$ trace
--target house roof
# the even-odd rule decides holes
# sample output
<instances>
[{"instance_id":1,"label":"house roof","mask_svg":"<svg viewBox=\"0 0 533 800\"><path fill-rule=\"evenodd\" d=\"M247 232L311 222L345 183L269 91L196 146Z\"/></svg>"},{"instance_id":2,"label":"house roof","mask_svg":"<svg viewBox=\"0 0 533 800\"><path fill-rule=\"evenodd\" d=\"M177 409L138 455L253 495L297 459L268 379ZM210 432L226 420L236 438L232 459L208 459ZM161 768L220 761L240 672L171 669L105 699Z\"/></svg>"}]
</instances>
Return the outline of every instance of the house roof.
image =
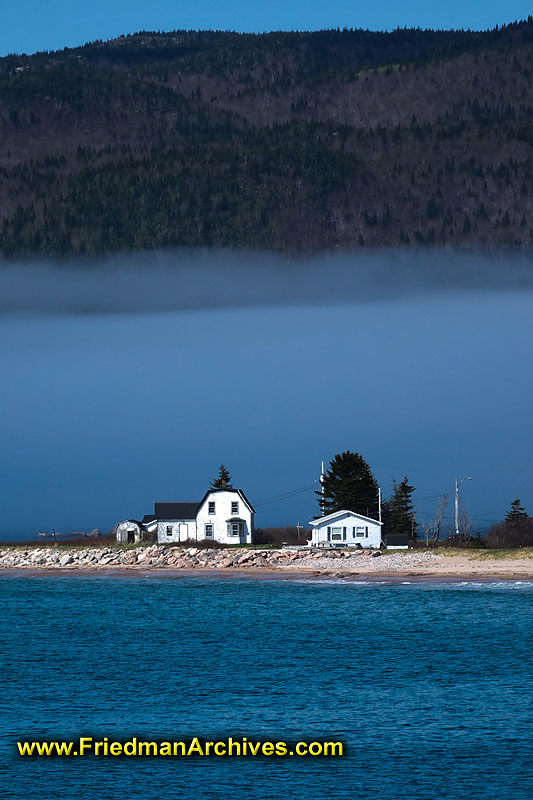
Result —
<instances>
[{"instance_id":1,"label":"house roof","mask_svg":"<svg viewBox=\"0 0 533 800\"><path fill-rule=\"evenodd\" d=\"M155 521L157 519L155 515L144 515L142 520L142 524L145 525Z\"/></svg>"},{"instance_id":2,"label":"house roof","mask_svg":"<svg viewBox=\"0 0 533 800\"><path fill-rule=\"evenodd\" d=\"M154 506L155 518L159 520L194 520L201 503L195 502L155 502Z\"/></svg>"},{"instance_id":3,"label":"house roof","mask_svg":"<svg viewBox=\"0 0 533 800\"><path fill-rule=\"evenodd\" d=\"M339 516L343 516L347 514L358 519L380 525L383 524L377 520L365 516L357 513L350 510L341 510L330 514L311 521L309 523L313 528L326 522L332 521Z\"/></svg>"},{"instance_id":4,"label":"house roof","mask_svg":"<svg viewBox=\"0 0 533 800\"><path fill-rule=\"evenodd\" d=\"M254 508L241 489L236 489L232 487L224 487L220 488L212 488L207 491L202 499L199 504L199 508L204 503L206 499L210 494L222 492L232 492L238 494L238 495L248 507L252 513L256 513L255 512Z\"/></svg>"}]
</instances>

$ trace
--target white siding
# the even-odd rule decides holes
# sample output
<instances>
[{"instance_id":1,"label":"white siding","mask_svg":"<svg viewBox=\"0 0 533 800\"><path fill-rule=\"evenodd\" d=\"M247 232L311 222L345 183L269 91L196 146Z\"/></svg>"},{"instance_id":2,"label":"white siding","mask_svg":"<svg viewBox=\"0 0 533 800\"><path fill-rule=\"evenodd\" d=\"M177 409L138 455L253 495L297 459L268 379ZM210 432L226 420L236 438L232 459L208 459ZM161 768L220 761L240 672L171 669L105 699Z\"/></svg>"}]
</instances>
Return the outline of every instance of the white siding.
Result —
<instances>
[{"instance_id":1,"label":"white siding","mask_svg":"<svg viewBox=\"0 0 533 800\"><path fill-rule=\"evenodd\" d=\"M205 539L205 527L208 523L213 525L213 539L221 543L228 544L251 543L253 528L253 514L241 495L235 490L226 490L210 492L198 510L196 520L198 539ZM242 533L236 536L228 532L228 525L231 531L232 523L229 521L233 518L239 518L242 522ZM209 512L209 503L215 503L214 513ZM237 503L237 510L232 509L232 503Z\"/></svg>"},{"instance_id":2,"label":"white siding","mask_svg":"<svg viewBox=\"0 0 533 800\"><path fill-rule=\"evenodd\" d=\"M157 539L158 543L168 543L186 541L187 539L196 540L196 523L194 519L192 520L159 520L157 524ZM168 532L170 529L170 535Z\"/></svg>"},{"instance_id":3,"label":"white siding","mask_svg":"<svg viewBox=\"0 0 533 800\"><path fill-rule=\"evenodd\" d=\"M118 524L115 529L117 543L124 544L132 543L130 540L133 535L133 542L138 542L142 540L143 536L142 528L134 521L130 520L126 520Z\"/></svg>"},{"instance_id":4,"label":"white siding","mask_svg":"<svg viewBox=\"0 0 533 800\"><path fill-rule=\"evenodd\" d=\"M310 523L312 527L312 538L311 542L313 546L319 546L332 545L350 547L356 547L360 545L364 548L379 548L381 544L381 526L378 522L356 514L352 512L346 511L334 516L314 520Z\"/></svg>"},{"instance_id":5,"label":"white siding","mask_svg":"<svg viewBox=\"0 0 533 800\"><path fill-rule=\"evenodd\" d=\"M162 544L167 543L183 542L187 539L198 541L207 538L211 540L226 544L246 544L252 542L253 526L253 513L243 497L235 490L220 490L209 493L200 507L194 520L157 520L157 541ZM239 518L242 532L238 535L229 534L232 524L231 518ZM206 525L212 525L212 536L206 537ZM214 513L209 513L210 503L214 503Z\"/></svg>"}]
</instances>

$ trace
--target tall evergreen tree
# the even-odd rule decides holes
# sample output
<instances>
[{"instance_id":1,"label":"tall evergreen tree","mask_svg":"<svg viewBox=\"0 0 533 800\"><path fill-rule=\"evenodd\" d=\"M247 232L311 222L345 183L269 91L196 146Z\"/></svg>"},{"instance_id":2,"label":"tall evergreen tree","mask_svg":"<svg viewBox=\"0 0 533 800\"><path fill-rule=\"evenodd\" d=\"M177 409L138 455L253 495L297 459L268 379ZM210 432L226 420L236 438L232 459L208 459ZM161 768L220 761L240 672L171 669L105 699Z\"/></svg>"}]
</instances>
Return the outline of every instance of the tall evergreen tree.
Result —
<instances>
[{"instance_id":1,"label":"tall evergreen tree","mask_svg":"<svg viewBox=\"0 0 533 800\"><path fill-rule=\"evenodd\" d=\"M520 499L515 499L511 504L511 508L507 513L505 519L505 523L510 524L515 524L519 523L528 518L528 515L524 508L521 506Z\"/></svg>"},{"instance_id":2,"label":"tall evergreen tree","mask_svg":"<svg viewBox=\"0 0 533 800\"><path fill-rule=\"evenodd\" d=\"M231 475L223 463L219 468L218 477L210 483L211 488L233 488L231 484Z\"/></svg>"},{"instance_id":3,"label":"tall evergreen tree","mask_svg":"<svg viewBox=\"0 0 533 800\"><path fill-rule=\"evenodd\" d=\"M341 510L350 510L363 515L376 518L378 514L378 486L370 467L361 454L346 451L341 454L337 454L332 460L328 469L323 478L323 491L316 492L322 515L326 515Z\"/></svg>"},{"instance_id":4,"label":"tall evergreen tree","mask_svg":"<svg viewBox=\"0 0 533 800\"><path fill-rule=\"evenodd\" d=\"M415 538L417 524L414 510L412 502L412 493L416 490L409 482L406 475L401 482L393 481L393 493L386 505L386 521L387 531L393 533L403 533L408 534L411 538Z\"/></svg>"}]
</instances>

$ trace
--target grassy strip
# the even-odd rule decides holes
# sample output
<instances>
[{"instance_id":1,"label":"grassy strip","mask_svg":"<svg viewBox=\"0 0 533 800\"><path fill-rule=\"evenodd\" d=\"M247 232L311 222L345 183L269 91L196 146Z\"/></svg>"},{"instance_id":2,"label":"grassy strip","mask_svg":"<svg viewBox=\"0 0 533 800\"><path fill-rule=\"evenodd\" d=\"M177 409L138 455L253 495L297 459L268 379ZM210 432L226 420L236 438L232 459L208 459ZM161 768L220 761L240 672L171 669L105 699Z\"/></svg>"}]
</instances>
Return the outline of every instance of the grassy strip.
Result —
<instances>
[{"instance_id":1,"label":"grassy strip","mask_svg":"<svg viewBox=\"0 0 533 800\"><path fill-rule=\"evenodd\" d=\"M465 548L452 547L448 548L441 548L430 550L433 554L450 557L465 557L471 560L478 560L482 561L493 560L508 560L529 559L533 558L533 547L523 547L503 549L471 549Z\"/></svg>"}]
</instances>

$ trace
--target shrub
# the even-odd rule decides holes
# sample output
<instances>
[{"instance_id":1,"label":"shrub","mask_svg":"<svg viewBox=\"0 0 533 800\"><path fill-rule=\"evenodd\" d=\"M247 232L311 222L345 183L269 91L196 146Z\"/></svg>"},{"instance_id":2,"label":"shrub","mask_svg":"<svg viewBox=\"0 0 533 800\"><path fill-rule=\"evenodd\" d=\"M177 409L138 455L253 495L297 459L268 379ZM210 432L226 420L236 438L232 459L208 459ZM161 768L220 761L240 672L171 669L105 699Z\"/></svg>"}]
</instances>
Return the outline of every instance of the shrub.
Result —
<instances>
[{"instance_id":1,"label":"shrub","mask_svg":"<svg viewBox=\"0 0 533 800\"><path fill-rule=\"evenodd\" d=\"M199 540L193 539L188 539L180 542L170 542L166 543L168 547L183 548L212 549L223 549L227 547L227 545L211 539L203 539Z\"/></svg>"},{"instance_id":2,"label":"shrub","mask_svg":"<svg viewBox=\"0 0 533 800\"><path fill-rule=\"evenodd\" d=\"M529 517L515 522L503 522L491 526L487 533L486 540L489 547L495 549L514 547L520 547L533 546L533 517Z\"/></svg>"}]
</instances>

